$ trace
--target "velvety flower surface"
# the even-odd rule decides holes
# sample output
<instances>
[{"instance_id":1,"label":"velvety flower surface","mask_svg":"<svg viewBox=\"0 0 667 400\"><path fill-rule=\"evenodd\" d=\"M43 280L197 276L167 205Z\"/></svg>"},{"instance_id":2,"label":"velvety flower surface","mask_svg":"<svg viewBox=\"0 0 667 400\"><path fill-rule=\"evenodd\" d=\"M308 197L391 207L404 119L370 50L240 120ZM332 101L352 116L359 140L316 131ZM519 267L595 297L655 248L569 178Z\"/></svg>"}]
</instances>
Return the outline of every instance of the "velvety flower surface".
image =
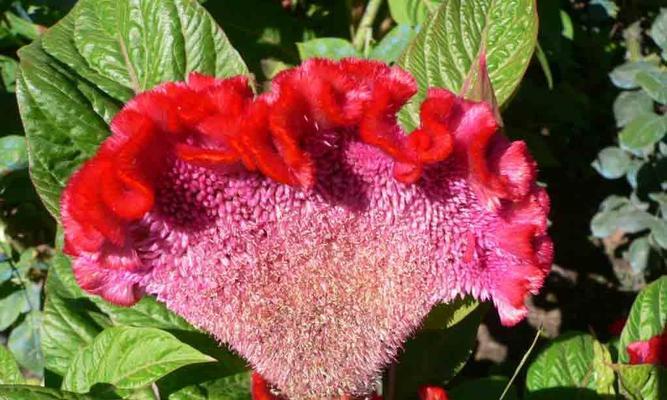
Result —
<instances>
[{"instance_id":1,"label":"velvety flower surface","mask_svg":"<svg viewBox=\"0 0 667 400\"><path fill-rule=\"evenodd\" d=\"M375 62L348 59L340 62L313 60L277 76L270 91L255 97L244 76L221 80L192 73L187 82L164 84L131 100L113 120L110 137L70 180L62 198L62 215L66 236L66 252L72 256L75 275L81 287L116 304L131 305L148 292L193 324L232 346L288 398L325 398L369 393L376 377L433 306L466 294L494 302L505 325L515 324L526 315L525 297L539 289L552 262L552 244L546 233L549 203L545 191L535 184L536 168L523 142L510 142L501 134L488 104L466 101L442 89L431 89L421 108L421 127L407 135L397 123L395 114L416 92L415 80L406 72Z\"/></svg>"},{"instance_id":2,"label":"velvety flower surface","mask_svg":"<svg viewBox=\"0 0 667 400\"><path fill-rule=\"evenodd\" d=\"M646 364L661 365L667 367L667 328L663 333L644 341L639 341L631 343L627 346L627 350L630 360L629 359L630 364Z\"/></svg>"}]
</instances>

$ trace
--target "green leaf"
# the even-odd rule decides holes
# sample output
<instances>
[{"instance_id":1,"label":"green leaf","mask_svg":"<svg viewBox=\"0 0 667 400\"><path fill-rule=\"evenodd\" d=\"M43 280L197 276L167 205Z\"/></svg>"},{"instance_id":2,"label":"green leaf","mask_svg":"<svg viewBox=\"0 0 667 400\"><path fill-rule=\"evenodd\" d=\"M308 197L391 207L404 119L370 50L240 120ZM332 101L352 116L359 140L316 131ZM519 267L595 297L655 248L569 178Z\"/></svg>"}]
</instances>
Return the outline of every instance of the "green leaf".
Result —
<instances>
[{"instance_id":1,"label":"green leaf","mask_svg":"<svg viewBox=\"0 0 667 400\"><path fill-rule=\"evenodd\" d=\"M625 91L619 94L614 103L613 109L616 121L617 127L623 127L642 114L648 114L653 112L653 100L645 91L641 90L635 91Z\"/></svg>"},{"instance_id":2,"label":"green leaf","mask_svg":"<svg viewBox=\"0 0 667 400\"><path fill-rule=\"evenodd\" d=\"M467 297L465 298L459 298L449 303L443 304L439 304L430 311L423 324L422 329L446 329L458 323L479 307L479 303L471 297Z\"/></svg>"},{"instance_id":3,"label":"green leaf","mask_svg":"<svg viewBox=\"0 0 667 400\"><path fill-rule=\"evenodd\" d=\"M408 130L417 126L419 106L428 87L443 87L458 93L468 77L474 77L480 55L485 51L491 81L499 105L505 103L516 89L530 61L537 42L537 18L535 0L500 1L488 0L451 0L443 3L434 15L425 25L403 55L399 58L398 64L415 76L419 86L419 94L399 114L399 119Z\"/></svg>"},{"instance_id":4,"label":"green leaf","mask_svg":"<svg viewBox=\"0 0 667 400\"><path fill-rule=\"evenodd\" d=\"M14 355L18 363L35 374L41 376L44 366L44 359L41 350L41 346L40 329L42 321L42 314L38 311L31 311L26 317L22 323L17 326L12 330L8 340L8 347Z\"/></svg>"},{"instance_id":5,"label":"green leaf","mask_svg":"<svg viewBox=\"0 0 667 400\"><path fill-rule=\"evenodd\" d=\"M147 385L181 367L192 364L214 361L216 360L181 342L172 335L159 329L151 328L113 327L105 330L96 337L93 343L79 352L72 361L64 377L62 387L64 389L79 393L88 392L92 386L98 383L108 383L120 389L137 389Z\"/></svg>"},{"instance_id":6,"label":"green leaf","mask_svg":"<svg viewBox=\"0 0 667 400\"><path fill-rule=\"evenodd\" d=\"M378 44L371 51L368 58L381 60L387 63L392 63L396 61L405 50L417 34L417 30L409 25L403 24L399 24L386 34Z\"/></svg>"},{"instance_id":7,"label":"green leaf","mask_svg":"<svg viewBox=\"0 0 667 400\"><path fill-rule=\"evenodd\" d=\"M658 192L654 193L649 193L649 198L655 201L660 205L660 209L663 216L667 216L667 192Z\"/></svg>"},{"instance_id":8,"label":"green leaf","mask_svg":"<svg viewBox=\"0 0 667 400\"><path fill-rule=\"evenodd\" d=\"M638 72L635 79L642 89L644 89L648 95L660 104L667 104L667 72L661 70L659 71L642 71Z\"/></svg>"},{"instance_id":9,"label":"green leaf","mask_svg":"<svg viewBox=\"0 0 667 400\"><path fill-rule=\"evenodd\" d=\"M21 136L13 135L0 137L0 177L14 171L27 168L28 163L28 158L26 148L25 138Z\"/></svg>"},{"instance_id":10,"label":"green leaf","mask_svg":"<svg viewBox=\"0 0 667 400\"><path fill-rule=\"evenodd\" d=\"M48 277L47 290L47 296L43 313L42 340L42 349L45 359L46 368L61 375L65 374L70 363L79 350L92 343L99 331L96 325L85 315L83 304L75 300L59 297L55 285L61 285L56 274L50 273Z\"/></svg>"},{"instance_id":11,"label":"green leaf","mask_svg":"<svg viewBox=\"0 0 667 400\"><path fill-rule=\"evenodd\" d=\"M102 311L106 313L114 324L139 327L149 327L170 330L197 331L192 326L181 317L170 311L164 304L159 302L153 297L145 296L136 304L131 307L120 307L109 303L96 296L93 300Z\"/></svg>"},{"instance_id":12,"label":"green leaf","mask_svg":"<svg viewBox=\"0 0 667 400\"><path fill-rule=\"evenodd\" d=\"M19 316L27 304L24 290L12 290L8 295L0 300L0 331L3 331L13 324Z\"/></svg>"},{"instance_id":13,"label":"green leaf","mask_svg":"<svg viewBox=\"0 0 667 400\"><path fill-rule=\"evenodd\" d=\"M613 0L591 0L590 5L597 5L601 7L608 16L612 18L616 18L619 10L619 8Z\"/></svg>"},{"instance_id":14,"label":"green leaf","mask_svg":"<svg viewBox=\"0 0 667 400\"><path fill-rule=\"evenodd\" d=\"M663 8L660 13L656 18L653 23L650 31L650 35L655 43L663 49L663 54L667 54L667 8Z\"/></svg>"},{"instance_id":15,"label":"green leaf","mask_svg":"<svg viewBox=\"0 0 667 400\"><path fill-rule=\"evenodd\" d=\"M389 0L388 3L391 16L398 24L416 25L426 22L429 16L435 12L443 0Z\"/></svg>"},{"instance_id":16,"label":"green leaf","mask_svg":"<svg viewBox=\"0 0 667 400\"><path fill-rule=\"evenodd\" d=\"M627 321L620 338L619 347L619 361L623 363L629 362L629 357L627 351L627 346L632 342L647 340L657 335L662 333L667 326L667 276L664 276L655 281L642 290L635 300L632 307Z\"/></svg>"},{"instance_id":17,"label":"green leaf","mask_svg":"<svg viewBox=\"0 0 667 400\"><path fill-rule=\"evenodd\" d=\"M434 384L443 385L456 375L463 368L473 349L476 342L476 333L482 318L488 309L487 304L476 308L457 323L452 325L446 329L423 329L405 344L403 352L399 356L396 368L396 399L413 399L420 386L427 384Z\"/></svg>"},{"instance_id":18,"label":"green leaf","mask_svg":"<svg viewBox=\"0 0 667 400\"><path fill-rule=\"evenodd\" d=\"M667 220L655 218L654 222L651 228L651 234L654 240L658 245L664 249L667 249Z\"/></svg>"},{"instance_id":19,"label":"green leaf","mask_svg":"<svg viewBox=\"0 0 667 400\"><path fill-rule=\"evenodd\" d=\"M95 400L94 398L87 396L38 386L16 385L0 385L0 400Z\"/></svg>"},{"instance_id":20,"label":"green leaf","mask_svg":"<svg viewBox=\"0 0 667 400\"><path fill-rule=\"evenodd\" d=\"M641 150L654 145L667 133L667 116L660 116L653 113L640 115L627 125L619 134L619 140L622 147L631 150Z\"/></svg>"},{"instance_id":21,"label":"green leaf","mask_svg":"<svg viewBox=\"0 0 667 400\"><path fill-rule=\"evenodd\" d=\"M196 71L221 77L249 73L239 55L232 47L222 31L204 9L195 1L183 0L150 0L138 2L131 0L81 0L67 16L30 45L20 50L20 72L17 82L17 95L28 141L29 158L33 182L49 211L57 217L60 193L70 175L82 162L90 157L108 133L108 123L120 106L136 92L169 80L183 80L189 72Z\"/></svg>"},{"instance_id":22,"label":"green leaf","mask_svg":"<svg viewBox=\"0 0 667 400\"><path fill-rule=\"evenodd\" d=\"M630 165L630 156L624 151L617 147L607 147L600 151L596 160L592 164L593 168L604 177L608 179L615 179L624 176Z\"/></svg>"},{"instance_id":23,"label":"green leaf","mask_svg":"<svg viewBox=\"0 0 667 400\"><path fill-rule=\"evenodd\" d=\"M541 399L546 400L559 400L567 398L588 399L599 399L598 395L614 394L614 373L610 366L611 362L611 357L607 349L589 335L573 332L569 332L556 339L543 351L535 359L528 369L526 381L527 394L526 399L531 400Z\"/></svg>"},{"instance_id":24,"label":"green leaf","mask_svg":"<svg viewBox=\"0 0 667 400\"><path fill-rule=\"evenodd\" d=\"M653 60L642 60L640 61L628 62L617 67L609 74L610 78L615 86L622 89L634 89L639 86L636 80L636 75L642 71L658 71L659 67L657 62Z\"/></svg>"},{"instance_id":25,"label":"green leaf","mask_svg":"<svg viewBox=\"0 0 667 400\"><path fill-rule=\"evenodd\" d=\"M459 400L471 400L494 399L499 399L505 388L509 382L509 379L505 377L490 377L467 380L447 391L449 398ZM516 389L512 386L504 398L506 400L519 400Z\"/></svg>"},{"instance_id":26,"label":"green leaf","mask_svg":"<svg viewBox=\"0 0 667 400\"><path fill-rule=\"evenodd\" d=\"M650 249L650 245L648 240L648 236L634 239L632 242L627 253L626 253L624 258L631 264L632 270L636 273L640 273L644 271L647 267Z\"/></svg>"},{"instance_id":27,"label":"green leaf","mask_svg":"<svg viewBox=\"0 0 667 400\"><path fill-rule=\"evenodd\" d=\"M16 71L18 67L18 63L12 58L0 54L0 81L5 91L10 93L14 93L15 91Z\"/></svg>"},{"instance_id":28,"label":"green leaf","mask_svg":"<svg viewBox=\"0 0 667 400\"><path fill-rule=\"evenodd\" d=\"M215 380L206 382L196 385L188 386L170 394L168 400L251 400L250 389L250 372L244 372Z\"/></svg>"},{"instance_id":29,"label":"green leaf","mask_svg":"<svg viewBox=\"0 0 667 400\"><path fill-rule=\"evenodd\" d=\"M628 400L662 399L661 395L667 387L667 369L661 366L645 365L618 365L619 382L621 390Z\"/></svg>"},{"instance_id":30,"label":"green leaf","mask_svg":"<svg viewBox=\"0 0 667 400\"><path fill-rule=\"evenodd\" d=\"M16 384L20 384L24 383L24 379L18 366L13 356L4 346L0 345L0 385Z\"/></svg>"},{"instance_id":31,"label":"green leaf","mask_svg":"<svg viewBox=\"0 0 667 400\"><path fill-rule=\"evenodd\" d=\"M636 233L642 231L651 227L653 223L653 216L645 211L638 208L626 198L615 196L610 196L601 205L600 210L593 218L591 222L591 230L594 236L600 238L604 238L612 234L618 229L626 233Z\"/></svg>"},{"instance_id":32,"label":"green leaf","mask_svg":"<svg viewBox=\"0 0 667 400\"><path fill-rule=\"evenodd\" d=\"M297 43L299 54L302 61L312 58L325 58L337 60L348 57L361 57L358 51L353 47L352 43L344 39L338 38L319 38L300 43Z\"/></svg>"}]
</instances>

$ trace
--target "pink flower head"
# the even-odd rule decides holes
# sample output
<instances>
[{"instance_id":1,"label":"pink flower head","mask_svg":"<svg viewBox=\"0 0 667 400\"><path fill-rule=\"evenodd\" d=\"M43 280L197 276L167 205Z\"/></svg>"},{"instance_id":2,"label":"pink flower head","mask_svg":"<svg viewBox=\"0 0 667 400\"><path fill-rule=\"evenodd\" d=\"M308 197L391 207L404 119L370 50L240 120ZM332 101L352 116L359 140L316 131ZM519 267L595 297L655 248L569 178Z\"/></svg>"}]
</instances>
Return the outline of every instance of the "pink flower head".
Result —
<instances>
[{"instance_id":1,"label":"pink flower head","mask_svg":"<svg viewBox=\"0 0 667 400\"><path fill-rule=\"evenodd\" d=\"M629 359L630 364L646 364L661 365L667 367L667 329L662 333L644 341L638 341L631 343L627 346L627 350L630 360Z\"/></svg>"},{"instance_id":2,"label":"pink flower head","mask_svg":"<svg viewBox=\"0 0 667 400\"><path fill-rule=\"evenodd\" d=\"M545 191L535 184L536 167L523 142L509 142L500 132L490 105L463 100L445 89L430 89L421 107L421 126L408 136L396 122L396 112L417 92L415 81L407 72L377 62L348 59L340 62L313 60L277 76L269 92L255 97L244 76L221 80L192 73L187 82L166 83L131 100L111 123L112 134L70 180L61 201L67 252L74 258L73 270L81 287L114 303L130 306L145 293L153 294L169 308L237 350L263 376L289 398L354 396L372 392L372 382L434 305L465 295L494 302L505 325L515 324L526 315L525 297L540 288L552 261L552 244L546 233L549 202Z\"/></svg>"}]
</instances>

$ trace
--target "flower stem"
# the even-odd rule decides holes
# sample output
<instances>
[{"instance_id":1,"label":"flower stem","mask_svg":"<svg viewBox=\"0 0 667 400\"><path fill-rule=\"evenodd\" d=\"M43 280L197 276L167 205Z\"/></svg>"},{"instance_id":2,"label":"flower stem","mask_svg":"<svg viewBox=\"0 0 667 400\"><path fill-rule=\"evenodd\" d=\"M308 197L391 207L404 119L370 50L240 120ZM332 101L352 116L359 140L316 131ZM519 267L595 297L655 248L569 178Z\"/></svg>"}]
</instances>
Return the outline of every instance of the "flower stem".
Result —
<instances>
[{"instance_id":1,"label":"flower stem","mask_svg":"<svg viewBox=\"0 0 667 400\"><path fill-rule=\"evenodd\" d=\"M372 32L373 24L383 0L369 0L356 32L353 39L353 44L356 49L361 52L366 47L372 36Z\"/></svg>"}]
</instances>

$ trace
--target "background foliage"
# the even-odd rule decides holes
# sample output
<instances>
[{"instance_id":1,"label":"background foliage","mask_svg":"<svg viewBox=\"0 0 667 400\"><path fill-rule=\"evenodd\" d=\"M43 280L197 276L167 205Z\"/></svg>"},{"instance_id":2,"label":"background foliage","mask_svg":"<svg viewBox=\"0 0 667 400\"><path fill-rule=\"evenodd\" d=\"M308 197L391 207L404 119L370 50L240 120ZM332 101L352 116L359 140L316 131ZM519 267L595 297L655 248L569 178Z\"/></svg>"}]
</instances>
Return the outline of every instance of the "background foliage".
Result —
<instances>
[{"instance_id":1,"label":"background foliage","mask_svg":"<svg viewBox=\"0 0 667 400\"><path fill-rule=\"evenodd\" d=\"M626 344L659 334L666 327L667 284L665 258L667 246L667 11L659 9L660 0L522 0L497 2L484 0L284 0L204 0L143 0L144 18L123 20L121 10L132 11L140 3L127 0L0 0L0 246L0 342L0 385L0 399L84 399L88 398L169 399L249 399L249 374L244 362L149 297L130 309L116 307L82 292L74 281L68 259L57 250L62 242L56 231L59 193L69 174L93 152L106 133L110 117L136 92L166 80L182 79L191 70L226 76L250 71L261 85L285 68L312 57L364 57L401 65L416 76L422 90L431 84L459 91L465 81L476 82L475 63L482 50L488 54L490 74L510 138L527 140L552 199L551 231L557 248L554 270L541 294L532 299L529 320L512 329L502 328L489 308L466 300L436 308L384 377L384 391L402 399L415 398L420 384L444 384L453 399L499 398L552 399L658 398L667 381L664 367L627 364ZM414 127L417 100L399 114L402 124ZM127 40L129 65L117 41L109 41L109 31ZM619 337L608 328L617 319L629 318ZM130 30L150 44L133 50ZM21 124L16 97L17 86L24 120Z\"/></svg>"}]
</instances>

